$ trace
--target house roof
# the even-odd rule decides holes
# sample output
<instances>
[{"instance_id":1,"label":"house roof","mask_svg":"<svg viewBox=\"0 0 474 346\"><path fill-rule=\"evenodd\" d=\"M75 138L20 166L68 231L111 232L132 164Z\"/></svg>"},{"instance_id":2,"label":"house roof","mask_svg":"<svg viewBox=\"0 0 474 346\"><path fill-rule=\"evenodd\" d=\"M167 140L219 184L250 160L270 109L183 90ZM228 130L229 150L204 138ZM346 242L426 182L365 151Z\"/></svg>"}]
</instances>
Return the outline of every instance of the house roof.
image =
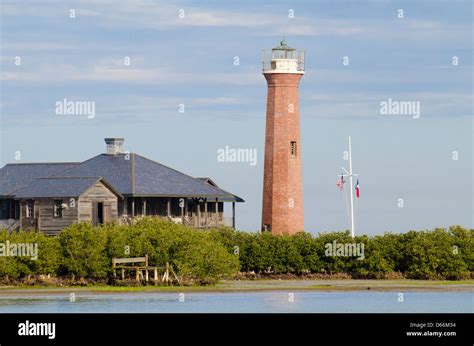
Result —
<instances>
[{"instance_id":1,"label":"house roof","mask_svg":"<svg viewBox=\"0 0 474 346\"><path fill-rule=\"evenodd\" d=\"M0 169L0 197L16 198L47 197L61 197L78 196L99 179L113 192L120 197L126 196L149 197L168 197L207 198L213 200L239 202L245 202L242 198L222 189L213 181L209 178L195 178L159 163L134 153L120 153L123 138L106 138L107 148L107 154L100 154L82 162L46 163L20 163L8 164ZM115 145L114 150L109 150L111 143Z\"/></svg>"},{"instance_id":2,"label":"house roof","mask_svg":"<svg viewBox=\"0 0 474 346\"><path fill-rule=\"evenodd\" d=\"M30 198L48 198L71 197L78 197L84 193L89 188L99 181L103 182L112 192L121 197L121 195L114 190L102 177L64 177L66 178L51 177L47 178L37 178L28 185L15 193L15 198L21 199Z\"/></svg>"},{"instance_id":3,"label":"house roof","mask_svg":"<svg viewBox=\"0 0 474 346\"><path fill-rule=\"evenodd\" d=\"M217 198L221 201L228 201L243 202L243 199L205 181L190 176L137 154L122 154L120 153L115 155L101 154L53 175L55 177L92 177L90 176L104 177L121 195L136 196L190 197L203 197L211 199Z\"/></svg>"},{"instance_id":4,"label":"house roof","mask_svg":"<svg viewBox=\"0 0 474 346\"><path fill-rule=\"evenodd\" d=\"M198 179L205 182L210 185L213 186L218 187L218 186L211 178L207 177L199 177L196 179Z\"/></svg>"},{"instance_id":5,"label":"house roof","mask_svg":"<svg viewBox=\"0 0 474 346\"><path fill-rule=\"evenodd\" d=\"M0 169L0 196L11 196L15 195L15 192L29 184L38 177L46 177L78 164L77 162L66 162L64 163L18 163L8 164Z\"/></svg>"}]
</instances>

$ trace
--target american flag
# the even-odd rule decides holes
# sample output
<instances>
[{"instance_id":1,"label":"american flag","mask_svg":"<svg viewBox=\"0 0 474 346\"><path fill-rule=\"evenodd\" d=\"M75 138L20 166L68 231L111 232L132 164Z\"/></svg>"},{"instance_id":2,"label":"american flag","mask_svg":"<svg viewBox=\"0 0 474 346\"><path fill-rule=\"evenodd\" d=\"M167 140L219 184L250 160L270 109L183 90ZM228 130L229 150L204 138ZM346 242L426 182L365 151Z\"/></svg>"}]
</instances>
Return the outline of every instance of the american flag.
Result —
<instances>
[{"instance_id":1,"label":"american flag","mask_svg":"<svg viewBox=\"0 0 474 346\"><path fill-rule=\"evenodd\" d=\"M338 179L337 184L336 184L342 192L342 189L343 191L345 181L343 176L342 173L340 179Z\"/></svg>"}]
</instances>

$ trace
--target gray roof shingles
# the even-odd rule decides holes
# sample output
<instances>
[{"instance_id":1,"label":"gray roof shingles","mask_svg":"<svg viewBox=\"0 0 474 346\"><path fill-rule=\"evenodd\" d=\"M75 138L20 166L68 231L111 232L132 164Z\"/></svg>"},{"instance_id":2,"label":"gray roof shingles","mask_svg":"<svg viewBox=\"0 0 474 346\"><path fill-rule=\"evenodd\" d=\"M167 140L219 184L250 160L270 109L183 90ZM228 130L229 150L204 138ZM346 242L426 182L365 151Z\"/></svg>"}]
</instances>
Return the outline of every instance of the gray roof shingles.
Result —
<instances>
[{"instance_id":1,"label":"gray roof shingles","mask_svg":"<svg viewBox=\"0 0 474 346\"><path fill-rule=\"evenodd\" d=\"M137 195L190 196L212 197L231 200L235 198L238 201L243 201L242 199L219 188L215 187L200 179L192 177L156 162L148 159L139 155L135 155L135 192Z\"/></svg>"},{"instance_id":2,"label":"gray roof shingles","mask_svg":"<svg viewBox=\"0 0 474 346\"><path fill-rule=\"evenodd\" d=\"M129 160L125 154L112 155L101 154L58 173L52 176L57 177L102 177L106 179L108 183L112 185L116 190L122 194L128 195L132 194L132 183L131 160Z\"/></svg>"},{"instance_id":3,"label":"gray roof shingles","mask_svg":"<svg viewBox=\"0 0 474 346\"><path fill-rule=\"evenodd\" d=\"M99 177L69 177L67 178L38 178L15 194L15 198L48 198L71 197L78 197L101 178Z\"/></svg>"},{"instance_id":4,"label":"gray roof shingles","mask_svg":"<svg viewBox=\"0 0 474 346\"><path fill-rule=\"evenodd\" d=\"M8 164L0 169L0 196L11 196L15 195L15 192L29 184L37 178L42 177L46 177L71 167L79 163L71 162L67 163L24 163Z\"/></svg>"}]
</instances>

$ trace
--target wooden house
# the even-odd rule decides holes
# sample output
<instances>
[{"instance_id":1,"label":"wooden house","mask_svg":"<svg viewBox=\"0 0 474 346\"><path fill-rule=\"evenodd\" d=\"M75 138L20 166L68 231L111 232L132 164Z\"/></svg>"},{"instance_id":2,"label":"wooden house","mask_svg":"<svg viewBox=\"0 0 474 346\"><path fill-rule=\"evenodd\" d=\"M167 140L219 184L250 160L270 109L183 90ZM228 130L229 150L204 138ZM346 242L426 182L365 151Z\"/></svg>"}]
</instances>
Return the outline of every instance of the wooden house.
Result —
<instances>
[{"instance_id":1,"label":"wooden house","mask_svg":"<svg viewBox=\"0 0 474 346\"><path fill-rule=\"evenodd\" d=\"M124 153L122 149L123 138L106 138L107 152L91 158L83 162L16 164L8 164L0 170L0 226L9 229L28 229L35 228L50 234L54 234L71 224L77 222L90 222L95 225L112 221L127 223L133 218L145 216L155 216L197 228L204 228L224 226L235 227L235 202L244 202L241 198L222 189L209 178L195 178L134 153ZM224 203L232 203L232 217L224 217Z\"/></svg>"}]
</instances>

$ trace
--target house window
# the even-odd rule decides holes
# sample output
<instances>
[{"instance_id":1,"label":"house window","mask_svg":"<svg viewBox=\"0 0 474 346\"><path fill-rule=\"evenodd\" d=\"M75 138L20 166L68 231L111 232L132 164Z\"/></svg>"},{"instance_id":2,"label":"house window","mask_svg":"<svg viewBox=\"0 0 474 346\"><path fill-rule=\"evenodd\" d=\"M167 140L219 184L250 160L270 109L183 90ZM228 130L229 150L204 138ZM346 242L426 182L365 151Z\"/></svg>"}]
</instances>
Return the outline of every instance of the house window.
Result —
<instances>
[{"instance_id":1,"label":"house window","mask_svg":"<svg viewBox=\"0 0 474 346\"><path fill-rule=\"evenodd\" d=\"M33 218L34 216L34 201L32 200L28 200L26 203L26 218Z\"/></svg>"},{"instance_id":2,"label":"house window","mask_svg":"<svg viewBox=\"0 0 474 346\"><path fill-rule=\"evenodd\" d=\"M62 218L62 200L54 200L54 215L52 215L56 218Z\"/></svg>"},{"instance_id":3,"label":"house window","mask_svg":"<svg viewBox=\"0 0 474 346\"><path fill-rule=\"evenodd\" d=\"M296 157L297 153L297 145L296 141L291 141L290 144L290 152L292 157Z\"/></svg>"}]
</instances>

